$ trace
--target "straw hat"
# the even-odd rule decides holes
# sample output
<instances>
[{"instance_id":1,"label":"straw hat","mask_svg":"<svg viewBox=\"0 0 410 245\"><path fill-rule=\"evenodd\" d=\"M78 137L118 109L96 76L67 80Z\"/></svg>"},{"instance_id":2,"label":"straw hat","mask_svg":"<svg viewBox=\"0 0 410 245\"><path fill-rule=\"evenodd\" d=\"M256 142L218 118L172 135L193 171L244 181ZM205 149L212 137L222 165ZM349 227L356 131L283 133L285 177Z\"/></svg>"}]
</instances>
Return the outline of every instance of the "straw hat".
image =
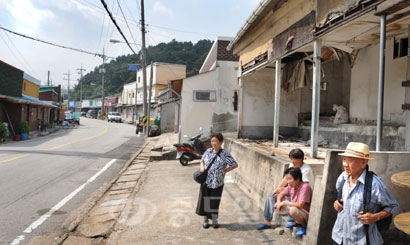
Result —
<instances>
[{"instance_id":1,"label":"straw hat","mask_svg":"<svg viewBox=\"0 0 410 245\"><path fill-rule=\"evenodd\" d=\"M343 153L339 153L338 155L350 157L360 158L363 159L372 160L375 158L370 158L369 155L369 148L367 144L356 142L350 142L347 146L345 152Z\"/></svg>"}]
</instances>

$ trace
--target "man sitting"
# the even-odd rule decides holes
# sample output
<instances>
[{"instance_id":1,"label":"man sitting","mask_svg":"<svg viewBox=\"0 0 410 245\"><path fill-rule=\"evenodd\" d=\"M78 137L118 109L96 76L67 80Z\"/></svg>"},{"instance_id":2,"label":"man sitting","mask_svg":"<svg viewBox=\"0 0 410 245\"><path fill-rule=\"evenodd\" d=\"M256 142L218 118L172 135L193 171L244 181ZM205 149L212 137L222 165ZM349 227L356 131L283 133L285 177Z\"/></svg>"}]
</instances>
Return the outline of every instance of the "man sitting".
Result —
<instances>
[{"instance_id":1,"label":"man sitting","mask_svg":"<svg viewBox=\"0 0 410 245\"><path fill-rule=\"evenodd\" d=\"M306 228L308 219L312 196L312 190L308 183L302 182L302 171L298 168L290 168L285 171L285 177L287 181L288 185L278 196L276 206L276 212L286 212L294 221L286 224L286 228L300 227L296 233L296 235L300 237L306 234ZM290 197L291 201L285 199L286 196Z\"/></svg>"},{"instance_id":2,"label":"man sitting","mask_svg":"<svg viewBox=\"0 0 410 245\"><path fill-rule=\"evenodd\" d=\"M272 227L272 223L275 206L277 199L278 194L285 189L287 183L286 176L284 176L279 185L279 186L268 195L265 202L264 213L265 222L258 225L257 229L260 230L270 228ZM311 168L308 164L304 163L304 153L301 149L297 148L293 149L289 152L289 157L291 161L288 168L295 167L300 168L302 173L302 181L308 183L312 188L314 183L314 177L313 172ZM274 220L281 218L276 214ZM289 216L287 221L294 222Z\"/></svg>"}]
</instances>

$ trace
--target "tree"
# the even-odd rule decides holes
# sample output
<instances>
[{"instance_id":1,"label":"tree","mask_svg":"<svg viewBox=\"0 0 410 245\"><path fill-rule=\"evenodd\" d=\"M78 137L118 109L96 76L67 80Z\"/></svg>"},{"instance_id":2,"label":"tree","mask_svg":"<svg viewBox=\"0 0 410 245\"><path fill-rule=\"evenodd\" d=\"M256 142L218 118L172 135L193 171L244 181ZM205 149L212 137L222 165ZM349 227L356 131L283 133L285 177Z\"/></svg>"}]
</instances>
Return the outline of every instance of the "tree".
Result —
<instances>
[{"instance_id":1,"label":"tree","mask_svg":"<svg viewBox=\"0 0 410 245\"><path fill-rule=\"evenodd\" d=\"M152 62L160 62L186 65L187 78L188 77L198 74L199 71L214 41L206 40L201 40L194 44L191 42L179 42L174 39L168 43L161 43L155 46L151 46L147 47L147 57L146 61L148 65ZM106 71L105 75L104 92L106 96L115 95L121 93L124 84L125 84L135 81L135 71L131 71L127 70L128 64L132 64L139 60L137 57L142 57L141 50L137 55L133 54L120 56L110 62L105 64ZM82 85L82 98L87 98L92 99L101 97L100 92L102 91L101 76L98 69L102 68L102 64L91 71L84 75L81 81ZM78 83L71 92L79 101L80 83Z\"/></svg>"}]
</instances>

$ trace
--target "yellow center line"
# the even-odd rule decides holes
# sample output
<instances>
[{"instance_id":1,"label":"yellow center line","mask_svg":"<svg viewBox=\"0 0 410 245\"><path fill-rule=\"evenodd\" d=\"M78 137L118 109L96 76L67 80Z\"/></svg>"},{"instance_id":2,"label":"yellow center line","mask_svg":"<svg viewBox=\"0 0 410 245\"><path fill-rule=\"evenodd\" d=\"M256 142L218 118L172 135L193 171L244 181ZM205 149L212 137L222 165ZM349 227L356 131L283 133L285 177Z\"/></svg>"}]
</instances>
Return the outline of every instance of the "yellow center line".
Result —
<instances>
[{"instance_id":1,"label":"yellow center line","mask_svg":"<svg viewBox=\"0 0 410 245\"><path fill-rule=\"evenodd\" d=\"M44 151L48 151L53 150L67 146L77 143L86 141L103 135L107 133L108 129L108 127L107 126L103 126L104 129L105 130L100 133L96 135L86 138L74 141L57 146L45 149L44 150Z\"/></svg>"},{"instance_id":2,"label":"yellow center line","mask_svg":"<svg viewBox=\"0 0 410 245\"><path fill-rule=\"evenodd\" d=\"M8 159L1 161L0 164L3 163L9 162L15 160L29 156L31 154L26 154L22 155Z\"/></svg>"},{"instance_id":3,"label":"yellow center line","mask_svg":"<svg viewBox=\"0 0 410 245\"><path fill-rule=\"evenodd\" d=\"M108 127L101 124L100 124L104 129L105 130L96 135L78 140L67 143L57 146L45 149L43 150L45 151L49 151L53 150L67 146L77 143L86 141L103 135L107 133L108 129ZM25 154L23 155L17 156L15 157L0 161L0 164L23 158L24 158L31 155L32 154Z\"/></svg>"}]
</instances>

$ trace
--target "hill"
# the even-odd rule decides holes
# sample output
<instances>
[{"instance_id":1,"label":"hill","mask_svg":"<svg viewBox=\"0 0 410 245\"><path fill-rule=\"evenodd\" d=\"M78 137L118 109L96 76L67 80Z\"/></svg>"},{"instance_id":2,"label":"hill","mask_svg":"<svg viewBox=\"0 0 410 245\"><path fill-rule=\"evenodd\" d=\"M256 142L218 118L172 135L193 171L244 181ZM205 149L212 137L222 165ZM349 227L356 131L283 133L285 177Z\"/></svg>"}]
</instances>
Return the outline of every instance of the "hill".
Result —
<instances>
[{"instance_id":1,"label":"hill","mask_svg":"<svg viewBox=\"0 0 410 245\"><path fill-rule=\"evenodd\" d=\"M168 43L161 43L155 46L150 46L146 48L147 57L146 61L148 66L151 62L162 62L186 65L187 73L187 77L197 75L214 41L206 40L201 40L194 44L191 42L180 42L173 40ZM118 57L105 64L104 92L105 96L114 96L122 93L123 85L135 81L135 71L127 71L128 64L133 64L142 62L136 57L141 57L141 51L136 55L132 54ZM78 83L70 93L70 100L80 101L80 84L82 84L82 99L92 99L101 97L102 85L102 74L99 72L102 67L102 63L101 66L95 67L94 70L84 75L80 82Z\"/></svg>"}]
</instances>

